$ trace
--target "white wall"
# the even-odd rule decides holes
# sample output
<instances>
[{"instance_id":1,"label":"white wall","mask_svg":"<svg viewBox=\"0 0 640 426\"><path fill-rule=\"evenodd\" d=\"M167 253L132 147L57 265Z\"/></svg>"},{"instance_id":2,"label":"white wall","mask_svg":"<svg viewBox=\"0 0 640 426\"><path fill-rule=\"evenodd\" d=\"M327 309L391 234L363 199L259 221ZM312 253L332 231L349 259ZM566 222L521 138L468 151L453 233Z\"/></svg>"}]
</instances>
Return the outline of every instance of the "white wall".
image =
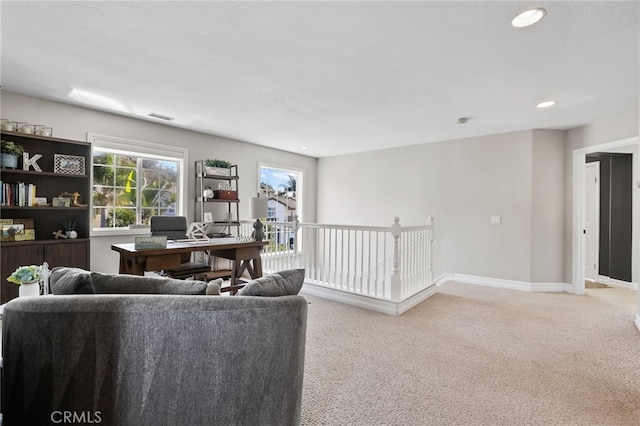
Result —
<instances>
[{"instance_id":1,"label":"white wall","mask_svg":"<svg viewBox=\"0 0 640 426\"><path fill-rule=\"evenodd\" d=\"M565 189L562 183L564 179L564 164L566 131L533 130L532 157L532 222L531 245L532 249L531 266L531 282L562 282L564 270L563 256L564 252L564 209Z\"/></svg>"},{"instance_id":2,"label":"white wall","mask_svg":"<svg viewBox=\"0 0 640 426\"><path fill-rule=\"evenodd\" d=\"M427 144L321 159L318 164L318 220L323 223L340 223L370 225L391 225L394 216L399 216L403 225L425 224L427 216L435 216L436 234L434 260L436 276L445 273L457 273L530 282L532 278L532 165L533 131L511 133ZM502 225L489 224L492 215L502 216ZM553 278L555 282L561 280L562 275Z\"/></svg>"},{"instance_id":3,"label":"white wall","mask_svg":"<svg viewBox=\"0 0 640 426\"><path fill-rule=\"evenodd\" d=\"M435 217L436 235L434 260L436 276L445 273L457 273L535 283L571 283L572 151L579 148L638 135L638 110L600 120L570 131L535 130L427 144L321 159L318 164L318 222L375 225L390 225L394 216L399 216L403 225L422 224L430 214ZM502 215L502 225L489 225L491 215Z\"/></svg>"},{"instance_id":4,"label":"white wall","mask_svg":"<svg viewBox=\"0 0 640 426\"><path fill-rule=\"evenodd\" d=\"M189 149L188 200L195 200L195 180L194 161L207 158L220 158L239 165L240 219L249 219L248 198L257 193L257 163L261 162L304 170L304 221L315 222L317 159L220 137L185 130L156 123L49 101L3 91L1 97L2 117L37 124L44 124L53 127L54 136L67 139L87 141L87 133L95 133L161 144L182 146ZM118 256L109 247L114 243L133 242L133 236L120 236L116 237L91 237L91 270L112 273L118 272ZM188 217L191 221L194 217L194 201L186 204Z\"/></svg>"}]
</instances>

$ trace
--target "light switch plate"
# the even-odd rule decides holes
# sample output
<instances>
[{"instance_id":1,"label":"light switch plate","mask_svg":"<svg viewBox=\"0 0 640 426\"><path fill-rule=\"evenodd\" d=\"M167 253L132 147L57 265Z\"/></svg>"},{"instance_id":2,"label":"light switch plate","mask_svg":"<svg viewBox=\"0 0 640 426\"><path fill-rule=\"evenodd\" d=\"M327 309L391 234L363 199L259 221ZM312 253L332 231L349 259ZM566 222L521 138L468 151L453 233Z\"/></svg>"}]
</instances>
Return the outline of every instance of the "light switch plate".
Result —
<instances>
[{"instance_id":1,"label":"light switch plate","mask_svg":"<svg viewBox=\"0 0 640 426\"><path fill-rule=\"evenodd\" d=\"M501 216L491 216L490 223L493 224L501 224Z\"/></svg>"}]
</instances>

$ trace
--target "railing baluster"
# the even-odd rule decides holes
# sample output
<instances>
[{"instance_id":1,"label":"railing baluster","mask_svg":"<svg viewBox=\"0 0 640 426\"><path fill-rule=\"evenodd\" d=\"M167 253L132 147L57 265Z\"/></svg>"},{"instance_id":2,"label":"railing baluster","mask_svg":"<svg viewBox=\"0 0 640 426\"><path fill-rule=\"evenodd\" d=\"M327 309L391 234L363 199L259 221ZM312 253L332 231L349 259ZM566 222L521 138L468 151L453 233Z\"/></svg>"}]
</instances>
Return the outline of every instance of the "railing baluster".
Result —
<instances>
[{"instance_id":1,"label":"railing baluster","mask_svg":"<svg viewBox=\"0 0 640 426\"><path fill-rule=\"evenodd\" d=\"M360 276L358 281L360 282L360 291L364 291L362 280L364 277L364 231L360 231Z\"/></svg>"},{"instance_id":2,"label":"railing baluster","mask_svg":"<svg viewBox=\"0 0 640 426\"><path fill-rule=\"evenodd\" d=\"M376 230L375 237L375 264L379 266L379 243L380 233ZM373 286L373 293L374 295L378 295L379 268L375 268L375 274Z\"/></svg>"},{"instance_id":3,"label":"railing baluster","mask_svg":"<svg viewBox=\"0 0 640 426\"><path fill-rule=\"evenodd\" d=\"M371 276L370 271L372 271L371 258L372 260L372 245L373 247L372 238L372 232L370 229L368 232L368 249L367 258L368 256L367 265L367 271L370 273L367 273L366 278L366 292L367 294L371 294Z\"/></svg>"},{"instance_id":4,"label":"railing baluster","mask_svg":"<svg viewBox=\"0 0 640 426\"><path fill-rule=\"evenodd\" d=\"M326 244L325 243L326 228L322 228L322 236L321 241L319 241L318 249L321 256L319 264L320 269L319 270L320 281L326 285L325 279L326 267L324 259L325 257Z\"/></svg>"},{"instance_id":5,"label":"railing baluster","mask_svg":"<svg viewBox=\"0 0 640 426\"><path fill-rule=\"evenodd\" d=\"M346 279L347 284L351 279L350 275L351 257L351 234L352 230L350 228L347 232L347 249L346 256L347 260Z\"/></svg>"},{"instance_id":6,"label":"railing baluster","mask_svg":"<svg viewBox=\"0 0 640 426\"><path fill-rule=\"evenodd\" d=\"M335 281L339 283L341 288L343 286L342 271L342 267L341 263L343 255L342 243L341 238L342 238L340 234L342 232L339 228L334 229L335 235L335 245L336 249L334 254L335 274Z\"/></svg>"},{"instance_id":7,"label":"railing baluster","mask_svg":"<svg viewBox=\"0 0 640 426\"><path fill-rule=\"evenodd\" d=\"M335 254L336 272L336 282L339 283L341 289L344 285L344 265L343 267L344 259L344 234L342 229L336 229L336 247L337 249Z\"/></svg>"}]
</instances>

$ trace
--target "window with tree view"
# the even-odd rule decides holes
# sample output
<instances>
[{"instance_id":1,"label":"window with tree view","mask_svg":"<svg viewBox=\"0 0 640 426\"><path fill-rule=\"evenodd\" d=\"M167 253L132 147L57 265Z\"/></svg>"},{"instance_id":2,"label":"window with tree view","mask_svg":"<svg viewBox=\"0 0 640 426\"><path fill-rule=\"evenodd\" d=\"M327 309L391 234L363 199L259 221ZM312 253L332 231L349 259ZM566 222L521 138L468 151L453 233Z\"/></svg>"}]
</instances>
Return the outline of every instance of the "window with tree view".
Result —
<instances>
[{"instance_id":1,"label":"window with tree view","mask_svg":"<svg viewBox=\"0 0 640 426\"><path fill-rule=\"evenodd\" d=\"M179 215L178 206L182 160L96 147L93 156L93 229L109 229L126 228L132 224L148 224L152 215Z\"/></svg>"},{"instance_id":2,"label":"window with tree view","mask_svg":"<svg viewBox=\"0 0 640 426\"><path fill-rule=\"evenodd\" d=\"M300 209L301 195L299 191L302 178L302 171L281 168L272 166L260 165L259 170L260 188L261 196L266 196L268 201L268 215L267 219L280 222L290 221L293 215L300 215Z\"/></svg>"},{"instance_id":3,"label":"window with tree view","mask_svg":"<svg viewBox=\"0 0 640 426\"><path fill-rule=\"evenodd\" d=\"M267 253L278 253L288 250L295 250L300 247L300 240L291 224L295 215L302 221L301 207L302 203L302 185L303 172L299 170L259 164L259 190L261 198L266 196L268 209L264 231L270 244L265 249Z\"/></svg>"}]
</instances>

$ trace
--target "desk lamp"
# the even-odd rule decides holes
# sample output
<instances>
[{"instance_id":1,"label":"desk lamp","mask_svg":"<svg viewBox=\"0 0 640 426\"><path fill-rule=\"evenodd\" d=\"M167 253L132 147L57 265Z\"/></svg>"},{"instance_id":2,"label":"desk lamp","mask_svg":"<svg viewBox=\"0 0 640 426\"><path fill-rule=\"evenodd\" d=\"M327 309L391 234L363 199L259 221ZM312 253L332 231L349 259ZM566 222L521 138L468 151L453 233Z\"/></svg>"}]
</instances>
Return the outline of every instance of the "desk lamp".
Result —
<instances>
[{"instance_id":1,"label":"desk lamp","mask_svg":"<svg viewBox=\"0 0 640 426\"><path fill-rule=\"evenodd\" d=\"M250 213L250 219L256 219L253 225L254 230L252 233L252 237L257 241L263 241L265 236L264 231L264 225L260 222L260 218L266 218L268 213L267 197L261 197L259 192L256 197L252 197L249 201Z\"/></svg>"}]
</instances>

